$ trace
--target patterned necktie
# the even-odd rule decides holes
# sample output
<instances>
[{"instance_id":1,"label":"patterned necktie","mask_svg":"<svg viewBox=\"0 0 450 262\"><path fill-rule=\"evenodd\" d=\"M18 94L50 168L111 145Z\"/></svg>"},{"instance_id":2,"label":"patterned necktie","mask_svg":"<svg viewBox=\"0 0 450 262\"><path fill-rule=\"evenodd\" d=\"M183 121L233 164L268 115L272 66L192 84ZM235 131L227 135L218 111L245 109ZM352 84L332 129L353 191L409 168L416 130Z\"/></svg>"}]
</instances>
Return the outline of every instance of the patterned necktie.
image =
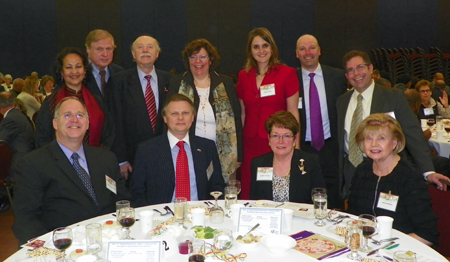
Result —
<instances>
[{"instance_id":1,"label":"patterned necktie","mask_svg":"<svg viewBox=\"0 0 450 262\"><path fill-rule=\"evenodd\" d=\"M97 206L99 206L99 203L96 196L91 180L85 169L80 165L78 160L79 156L77 153L73 153L71 157L73 160L73 166L77 173L80 178L87 189L91 197Z\"/></svg>"},{"instance_id":2,"label":"patterned necktie","mask_svg":"<svg viewBox=\"0 0 450 262\"><path fill-rule=\"evenodd\" d=\"M144 77L148 80L145 92L145 100L151 124L153 131L157 130L156 129L157 114L155 96L151 87L151 82L150 84L151 76L152 75L147 75Z\"/></svg>"},{"instance_id":3,"label":"patterned necktie","mask_svg":"<svg viewBox=\"0 0 450 262\"><path fill-rule=\"evenodd\" d=\"M362 101L363 97L360 93L357 97L357 105L352 117L351 127L350 132L348 143L349 143L349 153L348 157L349 161L353 164L354 167L357 167L363 160L362 152L361 151L357 144L356 139L355 141L355 136L359 125L362 121L363 110L362 105Z\"/></svg>"},{"instance_id":4,"label":"patterned necktie","mask_svg":"<svg viewBox=\"0 0 450 262\"><path fill-rule=\"evenodd\" d=\"M101 79L101 91L103 98L105 95L106 79L105 77L106 75L106 71L104 70L100 70L99 75L100 73Z\"/></svg>"},{"instance_id":5,"label":"patterned necktie","mask_svg":"<svg viewBox=\"0 0 450 262\"><path fill-rule=\"evenodd\" d=\"M316 86L314 80L315 73L309 73L310 81L309 100L310 112L311 134L312 146L318 151L320 151L324 145L325 141L324 140L324 135L322 119L320 101L318 91Z\"/></svg>"},{"instance_id":6,"label":"patterned necktie","mask_svg":"<svg viewBox=\"0 0 450 262\"><path fill-rule=\"evenodd\" d=\"M187 198L188 201L190 201L190 189L189 170L188 161L186 152L184 148L184 141L180 141L176 144L179 148L179 150L176 162L176 182L175 197L183 197Z\"/></svg>"}]
</instances>

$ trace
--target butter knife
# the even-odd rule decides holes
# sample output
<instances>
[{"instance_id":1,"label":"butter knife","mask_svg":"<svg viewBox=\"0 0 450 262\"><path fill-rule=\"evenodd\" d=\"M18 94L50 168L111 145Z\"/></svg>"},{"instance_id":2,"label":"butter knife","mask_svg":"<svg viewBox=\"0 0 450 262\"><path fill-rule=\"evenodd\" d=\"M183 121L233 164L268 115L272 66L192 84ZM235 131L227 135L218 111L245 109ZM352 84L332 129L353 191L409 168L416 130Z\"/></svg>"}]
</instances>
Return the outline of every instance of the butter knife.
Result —
<instances>
[{"instance_id":1,"label":"butter knife","mask_svg":"<svg viewBox=\"0 0 450 262\"><path fill-rule=\"evenodd\" d=\"M376 253L381 249L384 249L392 245L393 244L395 244L395 241L392 241L387 244L379 248L375 249L367 254L367 256L370 256Z\"/></svg>"},{"instance_id":2,"label":"butter knife","mask_svg":"<svg viewBox=\"0 0 450 262\"><path fill-rule=\"evenodd\" d=\"M168 211L174 216L174 213L169 206L165 206L164 209Z\"/></svg>"}]
</instances>

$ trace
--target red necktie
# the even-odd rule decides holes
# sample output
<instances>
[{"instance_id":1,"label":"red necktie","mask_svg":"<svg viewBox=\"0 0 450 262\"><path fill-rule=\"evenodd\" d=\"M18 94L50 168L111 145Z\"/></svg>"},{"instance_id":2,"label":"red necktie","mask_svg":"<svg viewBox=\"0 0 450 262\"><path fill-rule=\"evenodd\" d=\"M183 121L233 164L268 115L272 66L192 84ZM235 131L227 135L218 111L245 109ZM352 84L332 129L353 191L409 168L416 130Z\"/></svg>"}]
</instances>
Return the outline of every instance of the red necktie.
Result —
<instances>
[{"instance_id":1,"label":"red necktie","mask_svg":"<svg viewBox=\"0 0 450 262\"><path fill-rule=\"evenodd\" d=\"M105 75L106 77L106 72L105 70L101 70L99 73L101 77L101 92L103 97L105 97L105 90L106 84L106 80Z\"/></svg>"},{"instance_id":2,"label":"red necktie","mask_svg":"<svg viewBox=\"0 0 450 262\"><path fill-rule=\"evenodd\" d=\"M184 141L180 141L176 144L179 148L179 150L176 162L176 180L175 197L183 197L187 198L188 201L190 201L190 189L189 170L188 161L186 152L184 148Z\"/></svg>"},{"instance_id":3,"label":"red necktie","mask_svg":"<svg viewBox=\"0 0 450 262\"><path fill-rule=\"evenodd\" d=\"M150 81L151 77L151 75L147 75L144 77L148 80L145 93L145 99L146 105L150 120L153 131L157 130L156 129L157 114L155 96L152 90Z\"/></svg>"}]
</instances>

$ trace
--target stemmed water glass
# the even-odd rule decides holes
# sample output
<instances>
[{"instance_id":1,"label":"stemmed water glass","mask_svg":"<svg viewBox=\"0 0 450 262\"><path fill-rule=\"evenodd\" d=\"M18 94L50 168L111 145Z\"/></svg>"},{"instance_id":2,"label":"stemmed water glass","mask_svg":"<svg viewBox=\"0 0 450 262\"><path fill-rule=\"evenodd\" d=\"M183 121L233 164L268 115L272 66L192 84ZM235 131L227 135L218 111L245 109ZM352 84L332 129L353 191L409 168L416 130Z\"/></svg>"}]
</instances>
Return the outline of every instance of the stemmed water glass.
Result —
<instances>
[{"instance_id":1,"label":"stemmed water glass","mask_svg":"<svg viewBox=\"0 0 450 262\"><path fill-rule=\"evenodd\" d=\"M320 193L324 194L328 193L327 192L325 188L313 188L311 191L311 197L312 201L313 199L314 194Z\"/></svg>"},{"instance_id":2,"label":"stemmed water glass","mask_svg":"<svg viewBox=\"0 0 450 262\"><path fill-rule=\"evenodd\" d=\"M362 231L362 232L364 239L363 245L360 250L362 252L368 253L368 252L372 251L372 248L368 246L368 237L374 234L376 230L377 222L376 217L372 215L368 214L361 214L358 220L359 226Z\"/></svg>"},{"instance_id":3,"label":"stemmed water glass","mask_svg":"<svg viewBox=\"0 0 450 262\"><path fill-rule=\"evenodd\" d=\"M86 226L86 247L88 252L96 256L97 260L99 259L98 253L102 250L102 225L99 223L92 223L87 225Z\"/></svg>"},{"instance_id":4,"label":"stemmed water glass","mask_svg":"<svg viewBox=\"0 0 450 262\"><path fill-rule=\"evenodd\" d=\"M119 209L119 212L117 216L117 220L120 225L124 228L125 228L126 234L124 239L128 240L132 240L133 238L130 237L130 230L129 228L134 225L135 221L135 212L134 208L128 207L123 208Z\"/></svg>"},{"instance_id":5,"label":"stemmed water glass","mask_svg":"<svg viewBox=\"0 0 450 262\"><path fill-rule=\"evenodd\" d=\"M359 261L361 257L358 253L358 251L360 248L361 239L360 238L361 229L359 227L358 221L354 220L352 220L347 222L347 236L346 238L348 250L349 248L351 252L347 257L353 260L355 260Z\"/></svg>"},{"instance_id":6,"label":"stemmed water glass","mask_svg":"<svg viewBox=\"0 0 450 262\"><path fill-rule=\"evenodd\" d=\"M187 216L187 198L183 197L176 197L174 201L174 210L176 222L178 222L179 227L181 227L185 229L188 229L186 228L188 227L184 226L184 222Z\"/></svg>"},{"instance_id":7,"label":"stemmed water glass","mask_svg":"<svg viewBox=\"0 0 450 262\"><path fill-rule=\"evenodd\" d=\"M225 192L225 207L228 211L229 210L232 204L236 204L237 202L237 188L234 186L226 186L224 190Z\"/></svg>"},{"instance_id":8,"label":"stemmed water glass","mask_svg":"<svg viewBox=\"0 0 450 262\"><path fill-rule=\"evenodd\" d=\"M73 238L73 234L71 228L69 227L60 227L53 230L52 237L54 246L59 250L63 251L63 256L61 260L58 261L66 261L65 256L65 250L71 246Z\"/></svg>"},{"instance_id":9,"label":"stemmed water glass","mask_svg":"<svg viewBox=\"0 0 450 262\"><path fill-rule=\"evenodd\" d=\"M314 213L314 215L317 220L314 224L317 226L321 227L326 225L327 224L323 221L327 216L327 195L324 193L317 193L313 195Z\"/></svg>"},{"instance_id":10,"label":"stemmed water glass","mask_svg":"<svg viewBox=\"0 0 450 262\"><path fill-rule=\"evenodd\" d=\"M236 187L237 191L237 194L238 196L241 191L241 182L238 180L229 180L228 182L228 186L232 186Z\"/></svg>"},{"instance_id":11,"label":"stemmed water glass","mask_svg":"<svg viewBox=\"0 0 450 262\"><path fill-rule=\"evenodd\" d=\"M215 198L215 204L212 208L211 207L209 212L210 220L211 223L222 223L223 221L224 214L224 210L218 205L218 201L217 200L223 193L219 191L214 191L209 194Z\"/></svg>"}]
</instances>

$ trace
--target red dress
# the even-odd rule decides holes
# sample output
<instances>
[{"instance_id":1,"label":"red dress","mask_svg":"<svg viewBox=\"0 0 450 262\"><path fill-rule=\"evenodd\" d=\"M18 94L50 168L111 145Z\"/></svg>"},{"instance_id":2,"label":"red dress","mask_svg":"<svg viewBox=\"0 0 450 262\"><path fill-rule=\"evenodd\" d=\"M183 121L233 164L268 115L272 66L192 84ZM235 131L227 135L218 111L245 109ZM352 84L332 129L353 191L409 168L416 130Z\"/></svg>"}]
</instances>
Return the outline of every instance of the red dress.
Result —
<instances>
[{"instance_id":1,"label":"red dress","mask_svg":"<svg viewBox=\"0 0 450 262\"><path fill-rule=\"evenodd\" d=\"M299 83L296 71L295 69L284 65L277 65L275 69L271 70L263 79L261 86L275 84L275 94L270 96L261 97L260 92L256 84L256 69L251 69L248 73L243 70L239 72L237 87L237 92L238 98L242 100L245 106L245 120L243 130L243 161L241 167L241 182L242 186L240 199L249 199L251 175L250 165L253 158L263 155L271 151L268 145L268 135L264 127L265 121L273 114L279 111L287 110L287 99L299 92Z\"/></svg>"}]
</instances>

